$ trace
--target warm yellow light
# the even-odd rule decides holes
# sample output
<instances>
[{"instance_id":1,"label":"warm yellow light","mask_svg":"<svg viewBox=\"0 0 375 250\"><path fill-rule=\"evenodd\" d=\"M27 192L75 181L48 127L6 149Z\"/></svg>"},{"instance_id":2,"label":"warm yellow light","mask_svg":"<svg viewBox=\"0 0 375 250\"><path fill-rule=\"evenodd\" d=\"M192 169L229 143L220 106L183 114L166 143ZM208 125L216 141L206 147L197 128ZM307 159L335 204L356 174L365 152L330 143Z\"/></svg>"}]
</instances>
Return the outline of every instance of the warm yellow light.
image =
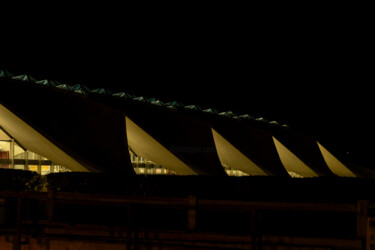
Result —
<instances>
[{"instance_id":1,"label":"warm yellow light","mask_svg":"<svg viewBox=\"0 0 375 250\"><path fill-rule=\"evenodd\" d=\"M0 126L24 147L38 154L46 157L54 162L58 163L67 167L73 171L78 171L87 172L88 170L82 165L50 141L45 137L14 114L2 105L0 105Z\"/></svg>"},{"instance_id":2,"label":"warm yellow light","mask_svg":"<svg viewBox=\"0 0 375 250\"><path fill-rule=\"evenodd\" d=\"M139 156L141 156L175 172L180 175L194 175L196 174L191 168L172 153L160 143L151 136L140 127L127 117L125 119L126 123L126 127L128 143L129 147Z\"/></svg>"},{"instance_id":3,"label":"warm yellow light","mask_svg":"<svg viewBox=\"0 0 375 250\"><path fill-rule=\"evenodd\" d=\"M218 153L218 156L222 164L222 165L231 167L239 170L250 175L268 175L264 171L251 160L243 154L228 141L216 131L212 129L215 145Z\"/></svg>"},{"instance_id":4,"label":"warm yellow light","mask_svg":"<svg viewBox=\"0 0 375 250\"><path fill-rule=\"evenodd\" d=\"M273 138L274 142L281 161L283 165L288 172L292 177L297 177L293 174L289 173L294 173L300 176L305 177L317 177L318 175L309 167L278 140L274 137Z\"/></svg>"},{"instance_id":5,"label":"warm yellow light","mask_svg":"<svg viewBox=\"0 0 375 250\"><path fill-rule=\"evenodd\" d=\"M351 171L340 161L325 148L318 142L317 143L320 149L324 159L327 165L334 174L343 177L356 177L356 175Z\"/></svg>"}]
</instances>

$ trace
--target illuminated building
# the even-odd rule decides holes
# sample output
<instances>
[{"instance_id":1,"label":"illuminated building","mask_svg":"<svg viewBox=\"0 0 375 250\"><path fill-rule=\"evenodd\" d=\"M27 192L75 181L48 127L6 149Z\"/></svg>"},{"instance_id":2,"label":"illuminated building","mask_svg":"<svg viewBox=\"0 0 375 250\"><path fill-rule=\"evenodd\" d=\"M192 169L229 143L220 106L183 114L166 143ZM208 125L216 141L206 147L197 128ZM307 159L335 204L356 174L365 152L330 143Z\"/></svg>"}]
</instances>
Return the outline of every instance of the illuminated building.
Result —
<instances>
[{"instance_id":1,"label":"illuminated building","mask_svg":"<svg viewBox=\"0 0 375 250\"><path fill-rule=\"evenodd\" d=\"M194 104L185 106L178 102L165 103L160 100L133 96L127 93L114 93L105 89L91 90L83 85L69 85L47 80L38 81L28 75L14 76L5 71L1 71L0 114L0 167L39 171L42 174L63 171L123 172L130 174L210 175L215 176L270 175L300 177L332 176L336 175L349 177L374 175L371 171L358 166L354 166L335 156L321 143L309 136L300 134L274 121L269 122L262 118L255 119L249 115L237 115L230 111L221 113L214 109L203 110Z\"/></svg>"}]
</instances>

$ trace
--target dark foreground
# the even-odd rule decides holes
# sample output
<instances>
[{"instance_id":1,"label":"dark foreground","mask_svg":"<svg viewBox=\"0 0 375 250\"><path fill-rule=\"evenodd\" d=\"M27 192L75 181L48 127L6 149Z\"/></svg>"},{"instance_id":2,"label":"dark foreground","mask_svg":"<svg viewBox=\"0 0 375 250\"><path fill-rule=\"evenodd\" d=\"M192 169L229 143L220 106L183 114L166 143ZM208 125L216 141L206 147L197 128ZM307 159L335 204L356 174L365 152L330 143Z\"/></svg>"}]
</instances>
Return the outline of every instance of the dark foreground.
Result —
<instances>
[{"instance_id":1,"label":"dark foreground","mask_svg":"<svg viewBox=\"0 0 375 250\"><path fill-rule=\"evenodd\" d=\"M0 249L249 249L367 249L372 249L375 221L373 221L374 181L365 179L349 178L327 178L299 179L268 177L252 177L222 178L186 176L139 176L130 180L120 176L68 173L50 175L43 181L37 176L13 179L13 185L3 186L0 192ZM44 186L40 191L41 182ZM25 182L23 188L21 179Z\"/></svg>"}]
</instances>

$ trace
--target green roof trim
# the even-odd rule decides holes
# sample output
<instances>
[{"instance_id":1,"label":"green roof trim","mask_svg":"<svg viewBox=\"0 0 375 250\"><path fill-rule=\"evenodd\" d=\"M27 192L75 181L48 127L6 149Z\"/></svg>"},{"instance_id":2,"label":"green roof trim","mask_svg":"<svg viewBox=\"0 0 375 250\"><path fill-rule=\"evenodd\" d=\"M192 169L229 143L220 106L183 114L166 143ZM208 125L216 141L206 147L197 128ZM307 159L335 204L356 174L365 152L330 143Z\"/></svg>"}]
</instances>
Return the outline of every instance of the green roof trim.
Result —
<instances>
[{"instance_id":1,"label":"green roof trim","mask_svg":"<svg viewBox=\"0 0 375 250\"><path fill-rule=\"evenodd\" d=\"M13 74L6 70L0 69L0 78L10 78L14 76Z\"/></svg>"},{"instance_id":2,"label":"green roof trim","mask_svg":"<svg viewBox=\"0 0 375 250\"><path fill-rule=\"evenodd\" d=\"M125 98L132 99L136 97L128 93L124 92L118 92L120 93L115 93L111 95L114 96L122 98Z\"/></svg>"},{"instance_id":3,"label":"green roof trim","mask_svg":"<svg viewBox=\"0 0 375 250\"><path fill-rule=\"evenodd\" d=\"M96 93L106 95L112 95L112 91L108 89L104 88L99 88L97 89L92 90L89 92Z\"/></svg>"},{"instance_id":4,"label":"green roof trim","mask_svg":"<svg viewBox=\"0 0 375 250\"><path fill-rule=\"evenodd\" d=\"M234 117L236 116L234 112L230 111L224 111L226 112L222 112L218 114L220 115L233 118Z\"/></svg>"},{"instance_id":5,"label":"green roof trim","mask_svg":"<svg viewBox=\"0 0 375 250\"><path fill-rule=\"evenodd\" d=\"M149 100L151 101L150 102L155 105L161 106L165 106L165 103L158 99L154 98L153 98Z\"/></svg>"},{"instance_id":6,"label":"green roof trim","mask_svg":"<svg viewBox=\"0 0 375 250\"><path fill-rule=\"evenodd\" d=\"M35 82L38 80L33 77L29 75L25 74L23 75L19 75L11 77L12 79L19 80L27 82Z\"/></svg>"},{"instance_id":7,"label":"green roof trim","mask_svg":"<svg viewBox=\"0 0 375 250\"><path fill-rule=\"evenodd\" d=\"M254 117L248 114L245 114L237 116L241 119L252 120L256 119Z\"/></svg>"},{"instance_id":8,"label":"green roof trim","mask_svg":"<svg viewBox=\"0 0 375 250\"><path fill-rule=\"evenodd\" d=\"M68 91L73 91L72 86L71 86L67 84L59 84L61 85L57 85L56 88L62 89Z\"/></svg>"},{"instance_id":9,"label":"green roof trim","mask_svg":"<svg viewBox=\"0 0 375 250\"><path fill-rule=\"evenodd\" d=\"M215 114L219 114L219 111L213 108L209 108L204 110L203 111L203 112Z\"/></svg>"},{"instance_id":10,"label":"green roof trim","mask_svg":"<svg viewBox=\"0 0 375 250\"><path fill-rule=\"evenodd\" d=\"M180 102L176 101L172 101L164 104L168 107L181 108L185 106Z\"/></svg>"},{"instance_id":11,"label":"green roof trim","mask_svg":"<svg viewBox=\"0 0 375 250\"><path fill-rule=\"evenodd\" d=\"M167 108L176 110L179 108L184 108L197 111L214 114L240 120L254 120L258 122L266 123L272 126L278 126L287 129L291 128L286 124L281 124L276 121L269 121L262 117L256 118L248 114L237 115L231 111L220 112L213 108L203 109L196 105L185 105L177 101L173 101L165 103L159 99L155 98L148 99L142 96L137 97L133 95L126 92L113 93L111 90L104 88L99 88L91 90L86 86L81 84L77 84L72 86L67 84L62 84L56 81L48 80L49 79L42 80L38 80L31 76L27 74L19 75L14 76L13 74L6 70L0 68L0 78L9 78L29 82L35 83L41 85L47 86L54 87L68 91L72 91L80 94L87 95L89 92L123 98L149 103L154 105L163 106Z\"/></svg>"},{"instance_id":12,"label":"green roof trim","mask_svg":"<svg viewBox=\"0 0 375 250\"><path fill-rule=\"evenodd\" d=\"M148 104L149 100L148 99L142 96L137 97L133 98L133 100L144 102L147 102Z\"/></svg>"},{"instance_id":13,"label":"green roof trim","mask_svg":"<svg viewBox=\"0 0 375 250\"><path fill-rule=\"evenodd\" d=\"M86 86L82 84L77 84L72 86L71 86L73 91L77 93L87 95L90 91L90 89Z\"/></svg>"},{"instance_id":14,"label":"green roof trim","mask_svg":"<svg viewBox=\"0 0 375 250\"><path fill-rule=\"evenodd\" d=\"M261 117L254 119L259 122L263 122L268 123L268 120L264 119L266 118Z\"/></svg>"},{"instance_id":15,"label":"green roof trim","mask_svg":"<svg viewBox=\"0 0 375 250\"><path fill-rule=\"evenodd\" d=\"M280 123L276 121L272 121L268 123L272 125L280 126Z\"/></svg>"},{"instance_id":16,"label":"green roof trim","mask_svg":"<svg viewBox=\"0 0 375 250\"><path fill-rule=\"evenodd\" d=\"M46 86L55 87L59 85L61 85L61 83L58 83L58 82L45 79L45 80L36 81L35 83L38 84Z\"/></svg>"},{"instance_id":17,"label":"green roof trim","mask_svg":"<svg viewBox=\"0 0 375 250\"><path fill-rule=\"evenodd\" d=\"M184 107L187 109L199 111L202 111L202 108L198 107L200 106L194 105L188 105Z\"/></svg>"}]
</instances>

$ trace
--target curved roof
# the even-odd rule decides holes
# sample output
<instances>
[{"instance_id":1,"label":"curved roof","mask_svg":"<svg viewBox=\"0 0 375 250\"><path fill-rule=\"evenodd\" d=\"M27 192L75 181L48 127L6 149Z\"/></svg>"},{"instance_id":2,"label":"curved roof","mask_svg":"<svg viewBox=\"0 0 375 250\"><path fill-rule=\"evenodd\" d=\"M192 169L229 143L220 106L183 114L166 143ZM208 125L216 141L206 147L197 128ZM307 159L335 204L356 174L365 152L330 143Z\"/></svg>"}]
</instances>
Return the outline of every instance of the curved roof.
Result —
<instances>
[{"instance_id":1,"label":"curved roof","mask_svg":"<svg viewBox=\"0 0 375 250\"><path fill-rule=\"evenodd\" d=\"M255 118L247 114L236 114L231 111L220 112L213 108L203 109L195 104L185 106L177 101L165 103L157 98L135 97L129 93L123 92L114 94L109 90L102 88L91 90L84 85L78 84L73 86L48 80L39 81L27 75L15 76L6 71L0 70L0 79L4 84L0 97L0 103L3 115L7 113L9 117L14 116L20 125L24 123L23 129L35 134L34 140L47 140L62 152L66 154L88 171L124 171L134 175L127 150L129 146L138 154L183 174L216 175L226 175L222 166L229 166L252 175L294 175L307 177L320 176L360 176L367 171L352 166L335 156L314 138L293 132L287 125L274 121L269 122L266 118ZM26 101L28 105L12 101L18 98ZM23 141L23 135L15 135L19 137Z\"/></svg>"}]
</instances>

